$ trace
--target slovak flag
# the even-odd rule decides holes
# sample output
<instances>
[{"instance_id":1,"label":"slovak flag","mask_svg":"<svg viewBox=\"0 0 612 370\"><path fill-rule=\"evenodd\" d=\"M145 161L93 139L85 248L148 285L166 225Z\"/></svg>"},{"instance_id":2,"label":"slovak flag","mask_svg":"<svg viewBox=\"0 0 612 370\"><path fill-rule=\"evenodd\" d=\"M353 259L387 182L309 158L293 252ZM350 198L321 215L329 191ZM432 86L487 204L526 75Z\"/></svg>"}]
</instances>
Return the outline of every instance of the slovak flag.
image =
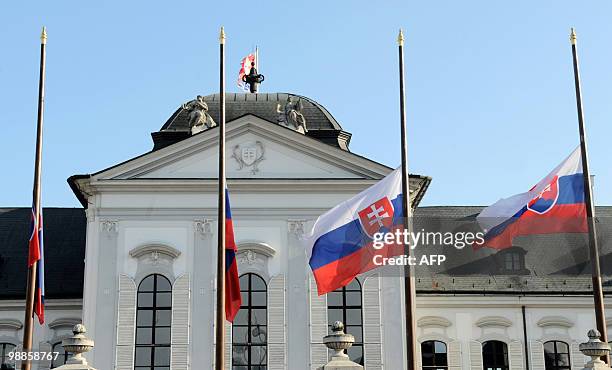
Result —
<instances>
[{"instance_id":1,"label":"slovak flag","mask_svg":"<svg viewBox=\"0 0 612 370\"><path fill-rule=\"evenodd\" d=\"M237 249L235 241L229 198L229 193L226 188L226 217L225 222L226 234L225 257L225 312L227 321L232 322L240 309L242 303L236 257Z\"/></svg>"},{"instance_id":2,"label":"slovak flag","mask_svg":"<svg viewBox=\"0 0 612 370\"><path fill-rule=\"evenodd\" d=\"M34 206L32 207L31 230L31 235L29 241L28 266L30 268L37 262L35 297L34 304L34 313L38 318L40 324L44 324L44 259L43 236L43 224L42 207L37 221L36 219L36 211Z\"/></svg>"},{"instance_id":3,"label":"slovak flag","mask_svg":"<svg viewBox=\"0 0 612 370\"><path fill-rule=\"evenodd\" d=\"M586 220L586 210L580 146L578 147L558 166L542 180L527 192L503 199L484 209L477 217L478 222L485 232L484 242L473 247L488 247L496 249L512 247L514 237L537 234L568 233L588 233L588 226Z\"/></svg>"},{"instance_id":4,"label":"slovak flag","mask_svg":"<svg viewBox=\"0 0 612 370\"><path fill-rule=\"evenodd\" d=\"M377 267L373 260L376 255L390 256L402 253L403 245L388 245L378 250L372 247L374 234L381 232L390 232L403 227L401 183L402 184L401 168L396 170L371 187L338 205L317 219L311 231L305 238L309 263L315 278L319 295L333 291L350 283L357 275Z\"/></svg>"},{"instance_id":5,"label":"slovak flag","mask_svg":"<svg viewBox=\"0 0 612 370\"><path fill-rule=\"evenodd\" d=\"M245 57L241 60L239 73L237 81L238 86L244 91L248 92L250 89L249 84L245 83L242 79L244 75L248 75L250 72L252 63L255 63L255 55L251 53Z\"/></svg>"}]
</instances>

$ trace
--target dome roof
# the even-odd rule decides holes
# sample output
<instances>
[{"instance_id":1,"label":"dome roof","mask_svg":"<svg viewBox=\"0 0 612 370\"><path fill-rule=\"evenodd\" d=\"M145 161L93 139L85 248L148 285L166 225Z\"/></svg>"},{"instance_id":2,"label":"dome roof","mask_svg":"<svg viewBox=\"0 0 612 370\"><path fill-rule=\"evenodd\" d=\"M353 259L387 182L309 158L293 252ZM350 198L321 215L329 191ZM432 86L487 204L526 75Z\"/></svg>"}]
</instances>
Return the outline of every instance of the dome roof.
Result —
<instances>
[{"instance_id":1,"label":"dome roof","mask_svg":"<svg viewBox=\"0 0 612 370\"><path fill-rule=\"evenodd\" d=\"M301 112L306 120L307 131L306 135L320 140L328 144L347 150L351 135L343 130L340 125L327 109L312 99L294 94L282 93L226 93L226 123L243 116L251 114L274 124L278 124L277 106L286 104L288 97L294 102L300 101L302 106ZM191 136L189 124L189 111L180 106L158 132L153 132L154 150L164 147ZM219 122L219 94L213 94L202 97L208 106L208 112L215 122Z\"/></svg>"}]
</instances>

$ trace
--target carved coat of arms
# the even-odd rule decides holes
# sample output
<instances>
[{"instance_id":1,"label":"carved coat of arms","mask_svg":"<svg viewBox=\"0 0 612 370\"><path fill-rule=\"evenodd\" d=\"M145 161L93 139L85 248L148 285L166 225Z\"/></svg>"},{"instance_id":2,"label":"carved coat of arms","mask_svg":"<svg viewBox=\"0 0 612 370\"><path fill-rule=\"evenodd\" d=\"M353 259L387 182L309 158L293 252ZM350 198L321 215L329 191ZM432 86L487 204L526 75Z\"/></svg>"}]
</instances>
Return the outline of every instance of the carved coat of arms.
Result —
<instances>
[{"instance_id":1,"label":"carved coat of arms","mask_svg":"<svg viewBox=\"0 0 612 370\"><path fill-rule=\"evenodd\" d=\"M256 174L259 170L258 166L260 162L264 160L264 154L265 152L263 143L259 141L255 141L254 143L248 143L240 145L235 145L233 149L232 156L237 162L239 167L238 170L242 170L244 168L249 168L252 174Z\"/></svg>"}]
</instances>

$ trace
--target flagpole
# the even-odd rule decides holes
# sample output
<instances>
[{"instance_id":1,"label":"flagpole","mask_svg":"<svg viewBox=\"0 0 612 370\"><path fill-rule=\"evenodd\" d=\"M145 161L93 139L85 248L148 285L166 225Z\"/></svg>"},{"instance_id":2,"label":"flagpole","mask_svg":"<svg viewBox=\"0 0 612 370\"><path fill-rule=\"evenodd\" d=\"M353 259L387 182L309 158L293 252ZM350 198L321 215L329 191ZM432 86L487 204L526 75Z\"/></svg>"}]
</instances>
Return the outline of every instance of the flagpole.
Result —
<instances>
[{"instance_id":1,"label":"flagpole","mask_svg":"<svg viewBox=\"0 0 612 370\"><path fill-rule=\"evenodd\" d=\"M404 64L403 48L404 42L404 37L401 28L398 36L399 66L400 114L401 140L402 191L403 198L402 207L404 218L404 227L412 236L412 215L410 203L409 185L407 139L405 101ZM404 270L405 307L406 343L406 352L408 369L417 369L416 348L416 341L415 337L416 329L415 323L416 307L416 293L414 275L414 267L409 265L405 265ZM405 244L405 254L409 256L413 253L409 244Z\"/></svg>"},{"instance_id":2,"label":"flagpole","mask_svg":"<svg viewBox=\"0 0 612 370\"><path fill-rule=\"evenodd\" d=\"M225 245L226 233L225 224L226 214L225 199L226 195L225 164L225 81L224 58L225 33L223 27L221 27L219 38L220 64L220 71L219 118L219 162L218 197L218 223L217 276L217 296L216 335L215 370L224 370L225 309Z\"/></svg>"},{"instance_id":3,"label":"flagpole","mask_svg":"<svg viewBox=\"0 0 612 370\"><path fill-rule=\"evenodd\" d=\"M257 45L255 48L255 67L258 71L260 70L259 61L259 50Z\"/></svg>"},{"instance_id":4,"label":"flagpole","mask_svg":"<svg viewBox=\"0 0 612 370\"><path fill-rule=\"evenodd\" d=\"M608 343L607 329L605 317L604 299L601 278L599 251L595 223L595 210L594 206L588 156L582 101L581 87L577 49L576 31L572 28L570 37L573 59L573 66L579 129L583 174L583 178L589 239L590 257L592 265L592 278L594 302L597 328L601 335L600 340L605 343ZM610 363L608 355L605 362Z\"/></svg>"},{"instance_id":5,"label":"flagpole","mask_svg":"<svg viewBox=\"0 0 612 370\"><path fill-rule=\"evenodd\" d=\"M46 45L47 37L46 28L43 27L41 35L39 79L39 91L38 104L35 166L33 190L33 205L34 213L33 232L38 233L41 209L41 189L40 185L41 179L41 175L43 126L44 104L45 73L46 59ZM25 313L24 322L23 345L22 352L29 352L32 350L34 305L35 300L37 267L38 262L34 262L28 270ZM31 366L31 362L27 360L21 363L21 370L30 370Z\"/></svg>"}]
</instances>

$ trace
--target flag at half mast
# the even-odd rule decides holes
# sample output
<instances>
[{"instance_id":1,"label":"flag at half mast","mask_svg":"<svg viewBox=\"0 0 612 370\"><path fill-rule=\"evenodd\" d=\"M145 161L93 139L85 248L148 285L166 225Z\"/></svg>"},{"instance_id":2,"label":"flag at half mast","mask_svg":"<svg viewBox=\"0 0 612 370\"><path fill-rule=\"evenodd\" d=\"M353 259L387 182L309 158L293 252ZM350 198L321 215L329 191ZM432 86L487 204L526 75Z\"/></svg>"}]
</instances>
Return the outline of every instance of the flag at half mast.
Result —
<instances>
[{"instance_id":1,"label":"flag at half mast","mask_svg":"<svg viewBox=\"0 0 612 370\"><path fill-rule=\"evenodd\" d=\"M404 246L400 244L387 244L379 249L373 247L375 234L391 232L403 228L404 223L402 207L402 170L398 168L377 183L360 193L338 205L318 218L311 231L305 238L309 263L315 278L319 295L325 294L347 285L359 274L378 267L375 261L377 256L384 257L399 255L404 252Z\"/></svg>"},{"instance_id":2,"label":"flag at half mast","mask_svg":"<svg viewBox=\"0 0 612 370\"><path fill-rule=\"evenodd\" d=\"M514 237L537 234L568 233L587 233L586 211L584 187L580 147L578 147L559 165L543 179L528 191L501 200L483 210L477 217L478 222L485 232L484 242L474 247L488 247L496 249L512 247Z\"/></svg>"},{"instance_id":3,"label":"flag at half mast","mask_svg":"<svg viewBox=\"0 0 612 370\"><path fill-rule=\"evenodd\" d=\"M225 293L225 304L226 320L232 323L242 304L236 257L237 247L235 242L233 225L229 197L229 193L226 188L226 215L225 224L226 234L225 257L225 282L226 286Z\"/></svg>"}]
</instances>

